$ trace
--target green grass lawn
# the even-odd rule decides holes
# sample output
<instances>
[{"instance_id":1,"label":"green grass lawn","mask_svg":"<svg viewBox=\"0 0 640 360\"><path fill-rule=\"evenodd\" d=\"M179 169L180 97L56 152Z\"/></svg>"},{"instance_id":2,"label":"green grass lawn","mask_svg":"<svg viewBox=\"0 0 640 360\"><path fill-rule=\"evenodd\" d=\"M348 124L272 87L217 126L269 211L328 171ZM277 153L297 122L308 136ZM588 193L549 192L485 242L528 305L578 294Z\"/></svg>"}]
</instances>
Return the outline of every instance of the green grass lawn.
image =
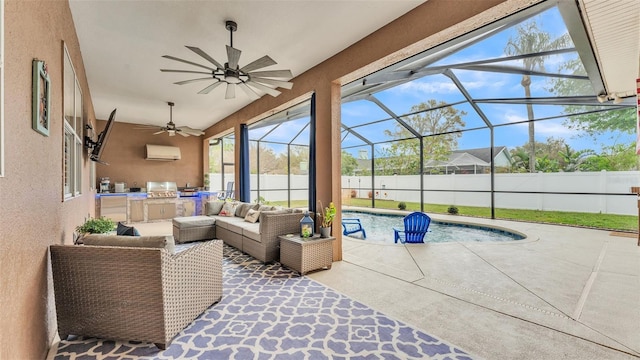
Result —
<instances>
[{"instance_id":1,"label":"green grass lawn","mask_svg":"<svg viewBox=\"0 0 640 360\"><path fill-rule=\"evenodd\" d=\"M509 209L495 208L496 219L557 224L592 228L619 231L638 232L638 216L608 214L573 212ZM459 215L465 216L491 218L491 210L487 207L458 206ZM425 213L447 214L448 205L430 204L425 204L424 209ZM371 199L349 198L343 205L362 207L371 207ZM398 201L388 200L375 200L376 208L385 209L398 209ZM420 204L416 202L405 202L407 211L420 211ZM308 202L304 200L291 201L291 207L306 207ZM273 205L288 206L287 201L269 202Z\"/></svg>"},{"instance_id":2,"label":"green grass lawn","mask_svg":"<svg viewBox=\"0 0 640 360\"><path fill-rule=\"evenodd\" d=\"M495 215L497 219L558 224L612 230L638 232L638 216L607 214L574 212L509 209L495 208ZM459 210L459 215L467 216L491 218L491 208L485 207L457 206ZM446 214L449 205L425 204L424 209L425 213L435 213ZM342 204L345 205L363 207L371 207L371 199L351 198ZM389 209L398 209L398 201L386 200L376 200L375 204L376 208ZM406 210L413 211L420 211L420 204L416 202L406 202Z\"/></svg>"}]
</instances>

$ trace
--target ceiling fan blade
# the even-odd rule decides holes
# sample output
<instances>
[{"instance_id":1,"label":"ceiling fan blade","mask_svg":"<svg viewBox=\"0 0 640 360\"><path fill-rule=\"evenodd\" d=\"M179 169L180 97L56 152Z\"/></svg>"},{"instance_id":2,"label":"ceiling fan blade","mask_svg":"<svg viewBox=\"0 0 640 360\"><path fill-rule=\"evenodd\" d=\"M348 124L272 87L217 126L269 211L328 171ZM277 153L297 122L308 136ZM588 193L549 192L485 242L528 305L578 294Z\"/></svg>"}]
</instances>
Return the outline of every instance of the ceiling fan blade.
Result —
<instances>
[{"instance_id":1,"label":"ceiling fan blade","mask_svg":"<svg viewBox=\"0 0 640 360\"><path fill-rule=\"evenodd\" d=\"M250 72L249 75L253 77L253 76L260 77L269 77L284 78L291 79L293 76L290 70L266 70L268 71L264 71Z\"/></svg>"},{"instance_id":2,"label":"ceiling fan blade","mask_svg":"<svg viewBox=\"0 0 640 360\"><path fill-rule=\"evenodd\" d=\"M208 72L199 71L183 70L162 69L160 69L160 70L160 71L165 72L183 73L187 73L202 74L212 75L212 73Z\"/></svg>"},{"instance_id":3,"label":"ceiling fan blade","mask_svg":"<svg viewBox=\"0 0 640 360\"><path fill-rule=\"evenodd\" d=\"M256 92L244 83L239 83L240 88L252 99L255 100L259 99L260 97L259 95L255 93Z\"/></svg>"},{"instance_id":4,"label":"ceiling fan blade","mask_svg":"<svg viewBox=\"0 0 640 360\"><path fill-rule=\"evenodd\" d=\"M204 133L204 131L196 129L193 129L187 126L181 126L183 127L179 127L180 131L187 134L197 136L203 135Z\"/></svg>"},{"instance_id":5,"label":"ceiling fan blade","mask_svg":"<svg viewBox=\"0 0 640 360\"><path fill-rule=\"evenodd\" d=\"M281 92L256 82L252 81L248 81L247 84L248 85L252 86L274 97L275 97L281 94Z\"/></svg>"},{"instance_id":6,"label":"ceiling fan blade","mask_svg":"<svg viewBox=\"0 0 640 360\"><path fill-rule=\"evenodd\" d=\"M223 83L219 81L217 81L198 92L198 94L207 94L215 88L221 84Z\"/></svg>"},{"instance_id":7,"label":"ceiling fan blade","mask_svg":"<svg viewBox=\"0 0 640 360\"><path fill-rule=\"evenodd\" d=\"M228 82L226 90L225 99L234 99L235 97L235 84L229 83Z\"/></svg>"},{"instance_id":8,"label":"ceiling fan blade","mask_svg":"<svg viewBox=\"0 0 640 360\"><path fill-rule=\"evenodd\" d=\"M248 72L262 68L277 64L278 63L273 60L268 56L266 55L248 64L242 68L240 70L244 72Z\"/></svg>"},{"instance_id":9,"label":"ceiling fan blade","mask_svg":"<svg viewBox=\"0 0 640 360\"><path fill-rule=\"evenodd\" d=\"M189 134L179 130L176 130L176 132L180 135L184 137L188 137L189 135Z\"/></svg>"},{"instance_id":10,"label":"ceiling fan blade","mask_svg":"<svg viewBox=\"0 0 640 360\"><path fill-rule=\"evenodd\" d=\"M186 60L168 55L163 55L162 57L173 60L196 66L199 67L211 70L211 71L215 71L216 69L203 65Z\"/></svg>"},{"instance_id":11,"label":"ceiling fan blade","mask_svg":"<svg viewBox=\"0 0 640 360\"><path fill-rule=\"evenodd\" d=\"M210 77L204 77L206 78L199 78L187 80L176 82L174 84L182 85L191 83L205 80L209 80L213 79Z\"/></svg>"},{"instance_id":12,"label":"ceiling fan blade","mask_svg":"<svg viewBox=\"0 0 640 360\"><path fill-rule=\"evenodd\" d=\"M152 134L154 135L160 134L166 131L164 130L159 131Z\"/></svg>"},{"instance_id":13,"label":"ceiling fan blade","mask_svg":"<svg viewBox=\"0 0 640 360\"><path fill-rule=\"evenodd\" d=\"M188 49L194 52L214 65L219 69L224 69L224 67L218 62L199 48L198 47L190 46L186 46Z\"/></svg>"},{"instance_id":14,"label":"ceiling fan blade","mask_svg":"<svg viewBox=\"0 0 640 360\"><path fill-rule=\"evenodd\" d=\"M226 47L227 51L228 61L228 66L233 69L237 69L239 59L241 54L241 51L227 45Z\"/></svg>"},{"instance_id":15,"label":"ceiling fan blade","mask_svg":"<svg viewBox=\"0 0 640 360\"><path fill-rule=\"evenodd\" d=\"M256 77L251 77L251 81L257 82L268 85L272 85L276 87L286 88L287 89L291 89L293 85L293 83L291 82L276 80L266 78Z\"/></svg>"}]
</instances>

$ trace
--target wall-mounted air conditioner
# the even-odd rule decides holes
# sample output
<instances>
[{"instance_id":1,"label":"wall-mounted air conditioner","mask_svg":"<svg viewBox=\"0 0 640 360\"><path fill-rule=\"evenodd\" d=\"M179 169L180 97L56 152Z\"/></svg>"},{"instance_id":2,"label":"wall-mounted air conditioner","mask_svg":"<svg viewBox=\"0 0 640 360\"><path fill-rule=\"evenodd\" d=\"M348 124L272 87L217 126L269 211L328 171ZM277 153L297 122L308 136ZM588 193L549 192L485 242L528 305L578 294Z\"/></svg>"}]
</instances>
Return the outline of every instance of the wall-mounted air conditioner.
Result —
<instances>
[{"instance_id":1,"label":"wall-mounted air conditioner","mask_svg":"<svg viewBox=\"0 0 640 360\"><path fill-rule=\"evenodd\" d=\"M181 160L181 152L179 147L169 146L156 145L146 144L146 155L145 159L150 160L170 161L177 160Z\"/></svg>"}]
</instances>

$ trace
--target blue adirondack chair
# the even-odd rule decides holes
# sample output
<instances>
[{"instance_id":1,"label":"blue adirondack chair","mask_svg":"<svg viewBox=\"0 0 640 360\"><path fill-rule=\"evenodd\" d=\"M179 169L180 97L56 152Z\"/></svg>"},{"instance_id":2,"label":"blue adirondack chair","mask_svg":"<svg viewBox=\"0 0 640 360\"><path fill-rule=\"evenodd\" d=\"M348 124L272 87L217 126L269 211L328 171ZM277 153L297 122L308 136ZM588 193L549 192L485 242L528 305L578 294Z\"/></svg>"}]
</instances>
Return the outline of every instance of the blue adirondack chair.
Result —
<instances>
[{"instance_id":1,"label":"blue adirondack chair","mask_svg":"<svg viewBox=\"0 0 640 360\"><path fill-rule=\"evenodd\" d=\"M366 234L365 230L362 226L361 222L359 218L343 218L342 221L343 231L343 235L348 235L360 232L362 233L362 238L366 240Z\"/></svg>"},{"instance_id":2,"label":"blue adirondack chair","mask_svg":"<svg viewBox=\"0 0 640 360\"><path fill-rule=\"evenodd\" d=\"M424 243L424 237L428 230L431 219L427 214L420 212L414 212L404 217L404 230L400 229L394 228L394 242L397 243L399 239L401 243Z\"/></svg>"}]
</instances>

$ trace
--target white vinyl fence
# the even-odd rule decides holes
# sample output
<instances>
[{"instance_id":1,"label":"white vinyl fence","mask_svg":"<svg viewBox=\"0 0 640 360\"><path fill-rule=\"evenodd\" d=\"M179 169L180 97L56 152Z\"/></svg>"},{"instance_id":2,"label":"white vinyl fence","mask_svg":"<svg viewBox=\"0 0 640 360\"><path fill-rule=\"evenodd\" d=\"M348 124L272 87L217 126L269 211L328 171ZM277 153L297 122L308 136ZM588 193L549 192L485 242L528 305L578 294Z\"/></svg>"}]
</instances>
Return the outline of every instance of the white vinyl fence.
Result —
<instances>
[{"instance_id":1,"label":"white vinyl fence","mask_svg":"<svg viewBox=\"0 0 640 360\"><path fill-rule=\"evenodd\" d=\"M521 173L495 174L495 207L500 208L567 211L632 215L638 215L637 196L630 194L631 186L640 186L640 171L614 172L596 172L548 173ZM424 202L433 204L489 207L491 203L491 178L489 174L452 174L448 175L424 175ZM373 189L371 176L342 176L343 195L349 198L354 191L357 198L368 198L373 195L378 199L412 202L420 202L420 175L396 175L392 176L376 176ZM308 175L276 175L260 174L260 196L269 201L286 201L291 187L291 200L308 200ZM257 200L258 175L251 174L251 201ZM214 184L221 184L220 174L210 174L212 190L218 190ZM233 181L233 175L226 174L229 178Z\"/></svg>"},{"instance_id":2,"label":"white vinyl fence","mask_svg":"<svg viewBox=\"0 0 640 360\"><path fill-rule=\"evenodd\" d=\"M640 171L616 172L603 172L543 173L521 173L495 174L495 207L500 208L567 211L632 215L638 215L637 197L629 192L632 186L640 186ZM489 207L491 203L491 176L487 174L452 174L448 175L424 175L424 203ZM420 202L420 175L404 176L375 176L375 198L409 202ZM347 194L354 190L357 198L368 198L371 190L371 177L342 176L342 186Z\"/></svg>"}]
</instances>

